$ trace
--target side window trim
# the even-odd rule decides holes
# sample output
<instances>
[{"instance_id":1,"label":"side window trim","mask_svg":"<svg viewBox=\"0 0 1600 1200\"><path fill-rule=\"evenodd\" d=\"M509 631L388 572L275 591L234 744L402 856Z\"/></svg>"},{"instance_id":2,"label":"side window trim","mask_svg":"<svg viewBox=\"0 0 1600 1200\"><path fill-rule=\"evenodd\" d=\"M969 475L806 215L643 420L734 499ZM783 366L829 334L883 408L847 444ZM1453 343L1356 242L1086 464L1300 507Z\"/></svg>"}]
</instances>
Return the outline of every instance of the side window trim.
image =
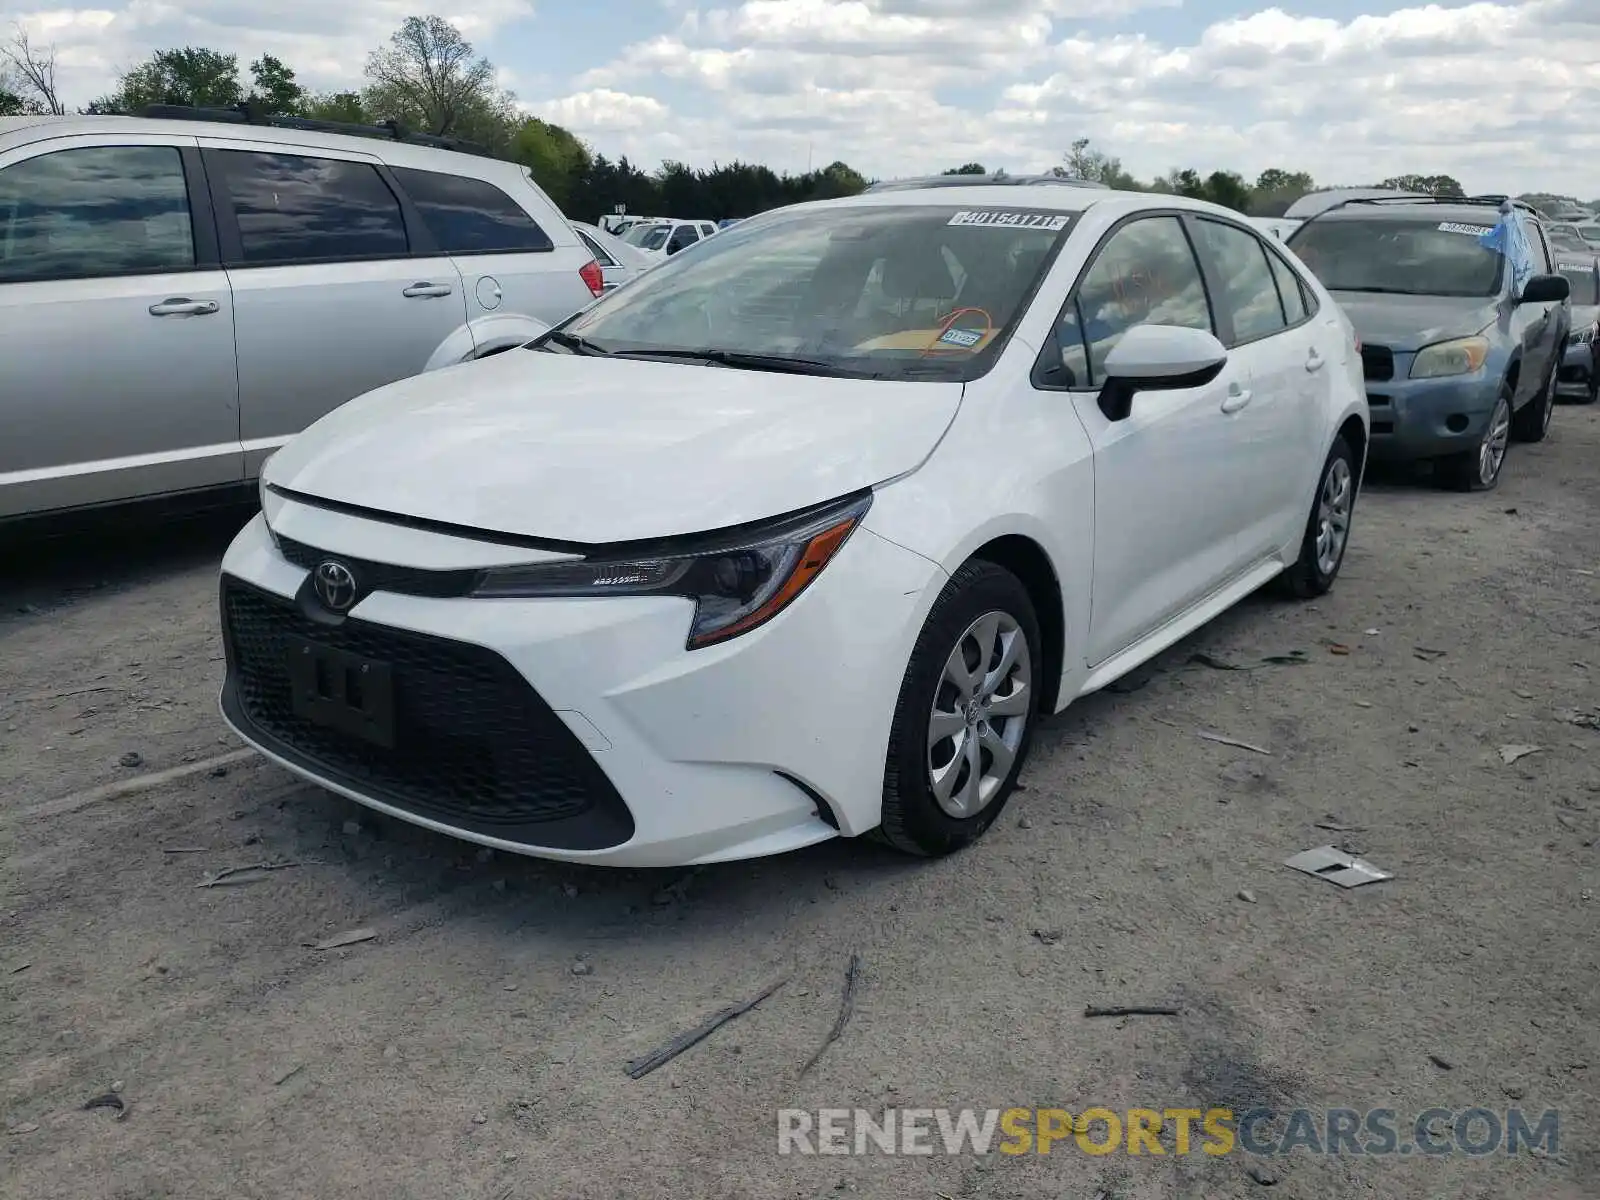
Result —
<instances>
[{"instance_id":1,"label":"side window trim","mask_svg":"<svg viewBox=\"0 0 1600 1200\"><path fill-rule=\"evenodd\" d=\"M181 147L180 152L188 194L196 257L195 270L216 270L221 268L221 256L216 215L208 176L199 145Z\"/></svg>"},{"instance_id":2,"label":"side window trim","mask_svg":"<svg viewBox=\"0 0 1600 1200\"><path fill-rule=\"evenodd\" d=\"M389 165L383 161L374 164L379 174L399 203L406 230L410 258L432 258L445 256L412 199L393 174Z\"/></svg>"},{"instance_id":3,"label":"side window trim","mask_svg":"<svg viewBox=\"0 0 1600 1200\"><path fill-rule=\"evenodd\" d=\"M401 177L391 173L386 163L381 169L390 187L400 200L408 222L414 218L422 234L419 244L428 247L429 255L445 255L455 258L495 255L511 255L551 253L558 249L546 226L551 223L548 214L536 215L527 203L518 199L497 181L458 171L443 171L428 167L408 167L397 164L397 170L419 175L438 175L474 184L497 193L508 205L522 216L544 244L513 247L469 248L447 249L430 228L419 204Z\"/></svg>"},{"instance_id":4,"label":"side window trim","mask_svg":"<svg viewBox=\"0 0 1600 1200\"><path fill-rule=\"evenodd\" d=\"M1185 218L1187 210L1162 208L1141 211L1122 218L1103 234L1092 249L1053 318L1050 330L1030 372L1030 383L1037 391L1097 393L1103 385L1086 384L1069 386L1048 382L1049 356L1056 348L1054 344L1055 332L1069 308L1077 304L1080 289L1108 243L1126 227L1137 221L1159 217L1176 217L1199 272L1213 334L1220 337L1212 280L1207 273L1205 261L1198 252L1193 234Z\"/></svg>"},{"instance_id":5,"label":"side window trim","mask_svg":"<svg viewBox=\"0 0 1600 1200\"><path fill-rule=\"evenodd\" d=\"M276 143L252 143L210 144L201 142L200 153L205 170L219 244L221 265L229 271L295 266L324 265L351 262L395 261L418 257L418 250L411 238L411 220L384 164L375 159L349 157L338 153L308 152L308 148ZM366 166L373 169L399 205L407 235L408 248L405 254L386 254L288 260L269 262L249 262L244 259L242 236L219 155L228 151L309 158L324 158Z\"/></svg>"}]
</instances>

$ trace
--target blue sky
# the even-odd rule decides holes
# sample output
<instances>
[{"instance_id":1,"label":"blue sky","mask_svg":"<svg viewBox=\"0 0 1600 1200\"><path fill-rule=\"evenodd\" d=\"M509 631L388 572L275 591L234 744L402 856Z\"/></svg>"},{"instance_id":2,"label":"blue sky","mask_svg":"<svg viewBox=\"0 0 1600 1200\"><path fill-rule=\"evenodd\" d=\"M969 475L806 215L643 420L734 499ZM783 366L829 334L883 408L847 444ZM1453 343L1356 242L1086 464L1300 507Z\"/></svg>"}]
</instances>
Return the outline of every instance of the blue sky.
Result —
<instances>
[{"instance_id":1,"label":"blue sky","mask_svg":"<svg viewBox=\"0 0 1600 1200\"><path fill-rule=\"evenodd\" d=\"M744 158L795 171L841 158L872 177L930 171L972 160L1015 171L1048 168L1075 137L1086 136L1142 177L1185 166L1256 173L1270 165L1305 170L1326 183L1363 183L1400 172L1452 173L1475 191L1550 189L1595 198L1600 191L1600 0L1489 0L1402 4L1385 0L889 0L436 0L431 10L455 22L496 65L529 111L567 125L602 153L628 155L650 167L669 157L700 164ZM78 104L111 87L118 72L162 45L205 44L250 59L264 50L286 59L316 88L358 87L365 54L419 7L396 0L98 0L97 6L0 0L0 23L19 21L59 50L63 89Z\"/></svg>"}]
</instances>

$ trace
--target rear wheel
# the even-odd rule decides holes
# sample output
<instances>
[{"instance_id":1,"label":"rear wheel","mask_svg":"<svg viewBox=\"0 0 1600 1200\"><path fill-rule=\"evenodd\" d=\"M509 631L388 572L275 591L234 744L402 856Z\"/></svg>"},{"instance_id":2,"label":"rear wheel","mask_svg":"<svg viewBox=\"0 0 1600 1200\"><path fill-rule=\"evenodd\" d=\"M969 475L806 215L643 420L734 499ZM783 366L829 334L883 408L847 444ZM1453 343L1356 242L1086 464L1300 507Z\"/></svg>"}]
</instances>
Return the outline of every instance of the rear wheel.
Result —
<instances>
[{"instance_id":1,"label":"rear wheel","mask_svg":"<svg viewBox=\"0 0 1600 1200\"><path fill-rule=\"evenodd\" d=\"M1511 428L1513 436L1519 441L1533 443L1541 442L1548 433L1555 405L1555 395L1558 383L1557 368L1553 365L1539 395L1514 416Z\"/></svg>"},{"instance_id":2,"label":"rear wheel","mask_svg":"<svg viewBox=\"0 0 1600 1200\"><path fill-rule=\"evenodd\" d=\"M1488 491L1498 484L1509 441L1512 419L1510 402L1512 393L1509 384L1504 384L1479 443L1475 448L1441 460L1439 465L1445 481L1459 490L1470 491Z\"/></svg>"},{"instance_id":3,"label":"rear wheel","mask_svg":"<svg viewBox=\"0 0 1600 1200\"><path fill-rule=\"evenodd\" d=\"M967 846L983 834L1002 812L1026 757L1037 712L1043 653L1037 619L1028 591L1013 574L994 564L976 559L960 567L942 591L915 645L896 706L885 769L881 838L903 852L924 856L944 855Z\"/></svg>"},{"instance_id":4,"label":"rear wheel","mask_svg":"<svg viewBox=\"0 0 1600 1200\"><path fill-rule=\"evenodd\" d=\"M1283 586L1292 597L1307 599L1326 594L1339 573L1347 544L1357 490L1357 467L1352 449L1342 435L1337 437L1325 463L1308 519L1298 559L1281 577Z\"/></svg>"}]
</instances>

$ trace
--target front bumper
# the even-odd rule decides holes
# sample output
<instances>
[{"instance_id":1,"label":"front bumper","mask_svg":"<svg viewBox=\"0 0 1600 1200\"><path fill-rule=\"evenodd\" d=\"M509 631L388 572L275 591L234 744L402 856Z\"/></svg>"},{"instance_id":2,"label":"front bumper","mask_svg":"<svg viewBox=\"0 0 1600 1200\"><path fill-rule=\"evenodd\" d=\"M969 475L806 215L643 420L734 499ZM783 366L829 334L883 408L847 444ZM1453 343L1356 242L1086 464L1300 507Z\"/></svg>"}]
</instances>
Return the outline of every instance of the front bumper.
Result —
<instances>
[{"instance_id":1,"label":"front bumper","mask_svg":"<svg viewBox=\"0 0 1600 1200\"><path fill-rule=\"evenodd\" d=\"M1593 389L1594 381L1600 373L1600 347L1595 343L1578 343L1568 342L1558 374L1557 396L1587 399Z\"/></svg>"},{"instance_id":2,"label":"front bumper","mask_svg":"<svg viewBox=\"0 0 1600 1200\"><path fill-rule=\"evenodd\" d=\"M1394 379L1366 381L1370 418L1370 457L1389 461L1428 458L1459 452L1474 447L1483 435L1499 393L1499 375L1487 368L1471 375L1432 379L1412 379L1408 377L1413 354L1394 354Z\"/></svg>"},{"instance_id":3,"label":"front bumper","mask_svg":"<svg viewBox=\"0 0 1600 1200\"><path fill-rule=\"evenodd\" d=\"M374 590L336 626L305 619L295 603L308 572L283 557L260 515L238 535L224 559L222 586L228 673L222 696L223 716L241 737L294 773L382 812L484 845L539 857L634 867L688 865L778 853L878 825L889 720L930 589L945 581L938 566L859 527L806 594L771 622L725 644L691 652L684 650L690 602L672 597L513 599L438 598ZM330 644L354 640L357 651L392 664L398 737L393 751L284 718L249 674L271 669L287 652L272 630ZM297 506L273 517L278 532L335 555L363 557L362 520ZM441 554L457 553L459 539L441 539Z\"/></svg>"}]
</instances>

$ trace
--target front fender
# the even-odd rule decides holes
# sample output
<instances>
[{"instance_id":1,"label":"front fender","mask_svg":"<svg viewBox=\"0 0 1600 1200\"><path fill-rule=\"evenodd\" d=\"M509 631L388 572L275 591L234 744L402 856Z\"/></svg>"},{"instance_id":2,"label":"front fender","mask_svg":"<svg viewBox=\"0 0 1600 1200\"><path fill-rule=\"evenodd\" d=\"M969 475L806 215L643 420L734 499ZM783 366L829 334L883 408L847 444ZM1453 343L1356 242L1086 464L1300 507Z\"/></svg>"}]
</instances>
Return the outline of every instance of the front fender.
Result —
<instances>
[{"instance_id":1,"label":"front fender","mask_svg":"<svg viewBox=\"0 0 1600 1200\"><path fill-rule=\"evenodd\" d=\"M437 348L424 367L425 372L457 364L526 343L549 331L550 325L535 318L515 313L497 313L484 316L455 330Z\"/></svg>"}]
</instances>

